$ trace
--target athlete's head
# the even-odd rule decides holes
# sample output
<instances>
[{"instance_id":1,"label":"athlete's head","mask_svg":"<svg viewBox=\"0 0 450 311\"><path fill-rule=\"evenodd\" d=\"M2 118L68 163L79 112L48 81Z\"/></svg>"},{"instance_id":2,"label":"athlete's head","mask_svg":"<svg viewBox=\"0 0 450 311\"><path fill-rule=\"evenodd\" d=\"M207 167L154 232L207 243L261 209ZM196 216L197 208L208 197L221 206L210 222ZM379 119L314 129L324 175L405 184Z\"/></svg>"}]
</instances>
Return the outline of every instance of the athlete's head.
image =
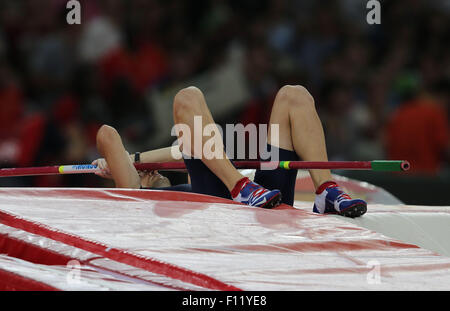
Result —
<instances>
[{"instance_id":1,"label":"athlete's head","mask_svg":"<svg viewBox=\"0 0 450 311\"><path fill-rule=\"evenodd\" d=\"M145 188L154 188L168 187L172 186L168 178L162 175L157 171L151 171L147 172L140 172L141 182L141 186Z\"/></svg>"}]
</instances>

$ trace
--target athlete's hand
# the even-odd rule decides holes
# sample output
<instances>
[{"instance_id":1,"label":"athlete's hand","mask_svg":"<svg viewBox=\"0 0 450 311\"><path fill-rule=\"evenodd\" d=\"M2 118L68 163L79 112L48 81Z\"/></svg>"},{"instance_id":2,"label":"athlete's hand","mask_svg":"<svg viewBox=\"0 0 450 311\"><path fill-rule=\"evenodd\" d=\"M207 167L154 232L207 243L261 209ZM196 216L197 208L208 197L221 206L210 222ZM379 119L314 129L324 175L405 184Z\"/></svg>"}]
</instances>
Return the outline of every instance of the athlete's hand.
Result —
<instances>
[{"instance_id":1,"label":"athlete's hand","mask_svg":"<svg viewBox=\"0 0 450 311\"><path fill-rule=\"evenodd\" d=\"M92 162L92 165L96 165L100 170L94 173L97 175L104 178L111 179L113 178L111 174L107 163L105 159L104 158L100 158L95 160Z\"/></svg>"}]
</instances>

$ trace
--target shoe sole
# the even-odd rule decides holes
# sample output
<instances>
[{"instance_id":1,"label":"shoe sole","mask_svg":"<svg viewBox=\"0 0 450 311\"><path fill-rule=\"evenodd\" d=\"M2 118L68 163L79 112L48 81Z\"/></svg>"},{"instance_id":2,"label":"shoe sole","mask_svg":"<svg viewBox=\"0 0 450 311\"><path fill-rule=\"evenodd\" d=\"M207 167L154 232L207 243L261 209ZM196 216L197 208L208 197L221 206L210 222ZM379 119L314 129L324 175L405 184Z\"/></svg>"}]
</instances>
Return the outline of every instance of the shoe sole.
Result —
<instances>
[{"instance_id":1,"label":"shoe sole","mask_svg":"<svg viewBox=\"0 0 450 311\"><path fill-rule=\"evenodd\" d=\"M354 203L356 204L352 205L344 210L343 210L340 212L338 214L345 217L354 218L359 217L363 215L367 212L367 205L362 203Z\"/></svg>"},{"instance_id":2,"label":"shoe sole","mask_svg":"<svg viewBox=\"0 0 450 311\"><path fill-rule=\"evenodd\" d=\"M281 194L279 194L275 196L270 200L268 201L262 206L259 207L261 208L270 209L274 208L279 205L280 205L282 197L281 198Z\"/></svg>"}]
</instances>

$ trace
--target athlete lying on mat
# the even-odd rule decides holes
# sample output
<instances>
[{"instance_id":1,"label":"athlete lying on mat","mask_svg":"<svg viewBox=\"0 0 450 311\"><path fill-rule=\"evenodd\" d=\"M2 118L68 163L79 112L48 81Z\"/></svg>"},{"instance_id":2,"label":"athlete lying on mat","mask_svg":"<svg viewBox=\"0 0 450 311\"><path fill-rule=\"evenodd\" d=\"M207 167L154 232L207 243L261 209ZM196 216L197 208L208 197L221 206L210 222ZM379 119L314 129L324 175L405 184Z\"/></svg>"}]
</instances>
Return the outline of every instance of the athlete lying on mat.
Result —
<instances>
[{"instance_id":1,"label":"athlete lying on mat","mask_svg":"<svg viewBox=\"0 0 450 311\"><path fill-rule=\"evenodd\" d=\"M281 202L289 205L293 205L297 170L256 170L254 182L240 174L226 155L223 144L219 144L221 157L209 158L199 155L209 137L201 136L201 148L191 150L182 146L194 146L194 136L189 143L181 134L178 138L179 145L140 153L141 163L174 161L181 158L180 152L195 157L190 159L184 159L191 181L191 185L179 185L165 189L188 191L227 198L256 207L273 208ZM275 99L270 118L267 151L278 151L279 161L292 161L301 159L307 161L328 161L322 125L315 108L314 99L303 86L284 86L279 91ZM104 158L92 162L103 169L99 176L112 178L116 186L122 188L142 188L141 177L134 166L135 156L128 154L123 145L120 136L114 128L104 125L99 130L97 136L97 146L100 153ZM349 195L343 192L332 179L330 169L315 169L309 171L316 190L316 196L313 211L317 213L336 213L343 216L356 217L363 215L367 208L366 202L359 199L351 199ZM174 98L173 111L175 126L182 124L187 125L194 134L194 116L201 117L203 127L215 123L208 108L202 92L197 87L189 87L179 91ZM270 132L271 124L277 124L279 128L279 138L272 139ZM158 176L157 171L151 174Z\"/></svg>"}]
</instances>

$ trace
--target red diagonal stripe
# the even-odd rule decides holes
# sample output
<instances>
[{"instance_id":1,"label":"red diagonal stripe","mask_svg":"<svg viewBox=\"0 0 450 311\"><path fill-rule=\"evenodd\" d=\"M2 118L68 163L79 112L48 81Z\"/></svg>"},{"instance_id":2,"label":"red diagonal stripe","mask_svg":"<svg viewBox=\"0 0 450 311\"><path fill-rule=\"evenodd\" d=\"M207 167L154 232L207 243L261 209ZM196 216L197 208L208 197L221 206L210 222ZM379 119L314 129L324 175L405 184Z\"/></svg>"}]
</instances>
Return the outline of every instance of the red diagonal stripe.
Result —
<instances>
[{"instance_id":1,"label":"red diagonal stripe","mask_svg":"<svg viewBox=\"0 0 450 311\"><path fill-rule=\"evenodd\" d=\"M188 283L214 290L231 291L240 291L241 289L224 283L209 276L154 259L132 253L121 249L110 247L99 242L85 239L81 237L58 230L37 222L27 220L21 217L8 213L4 211L0 211L0 222L6 225L48 238L57 241L91 252L109 259L143 269L150 272L159 274Z\"/></svg>"},{"instance_id":2,"label":"red diagonal stripe","mask_svg":"<svg viewBox=\"0 0 450 311\"><path fill-rule=\"evenodd\" d=\"M12 272L0 269L0 290L5 291L58 291L60 290L47 284L39 282L35 280L27 278Z\"/></svg>"}]
</instances>

